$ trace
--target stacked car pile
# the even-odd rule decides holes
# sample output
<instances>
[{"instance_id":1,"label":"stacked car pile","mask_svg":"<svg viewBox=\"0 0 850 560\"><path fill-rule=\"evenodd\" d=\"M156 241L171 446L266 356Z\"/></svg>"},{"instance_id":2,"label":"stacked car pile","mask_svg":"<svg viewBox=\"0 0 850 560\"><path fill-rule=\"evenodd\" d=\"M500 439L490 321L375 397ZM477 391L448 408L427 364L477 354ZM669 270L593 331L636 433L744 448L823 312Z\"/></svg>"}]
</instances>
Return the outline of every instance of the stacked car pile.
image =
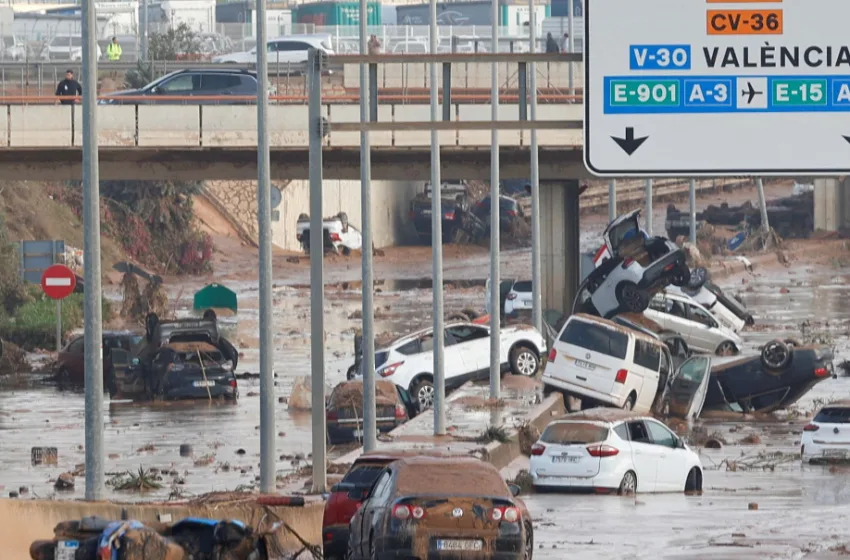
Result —
<instances>
[{"instance_id":1,"label":"stacked car pile","mask_svg":"<svg viewBox=\"0 0 850 560\"><path fill-rule=\"evenodd\" d=\"M604 232L604 244L593 261L596 266L579 288L572 315L564 321L554 338L542 379L549 389L563 391L572 409L601 405L659 414L670 414L689 419L697 417L704 406L729 410L767 412L792 405L815 384L833 375L833 350L822 346L805 346L794 340L768 342L759 354L730 360L724 356L739 354L744 346L738 332L755 321L740 301L711 283L706 268L688 269L684 251L665 238L649 236L639 225L639 210L616 218ZM693 357L694 352L708 354Z\"/></svg>"}]
</instances>

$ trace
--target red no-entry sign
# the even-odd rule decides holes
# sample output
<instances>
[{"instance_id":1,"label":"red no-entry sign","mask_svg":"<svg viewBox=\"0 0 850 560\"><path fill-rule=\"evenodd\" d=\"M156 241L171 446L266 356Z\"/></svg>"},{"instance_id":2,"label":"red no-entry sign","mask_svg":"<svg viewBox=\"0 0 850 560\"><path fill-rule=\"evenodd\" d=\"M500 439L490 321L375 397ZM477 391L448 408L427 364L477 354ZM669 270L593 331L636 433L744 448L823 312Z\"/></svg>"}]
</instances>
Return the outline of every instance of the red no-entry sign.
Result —
<instances>
[{"instance_id":1,"label":"red no-entry sign","mask_svg":"<svg viewBox=\"0 0 850 560\"><path fill-rule=\"evenodd\" d=\"M68 296L73 293L76 286L76 276L72 270L66 266L61 264L54 264L46 269L42 274L41 285L44 292L49 298L60 300Z\"/></svg>"}]
</instances>

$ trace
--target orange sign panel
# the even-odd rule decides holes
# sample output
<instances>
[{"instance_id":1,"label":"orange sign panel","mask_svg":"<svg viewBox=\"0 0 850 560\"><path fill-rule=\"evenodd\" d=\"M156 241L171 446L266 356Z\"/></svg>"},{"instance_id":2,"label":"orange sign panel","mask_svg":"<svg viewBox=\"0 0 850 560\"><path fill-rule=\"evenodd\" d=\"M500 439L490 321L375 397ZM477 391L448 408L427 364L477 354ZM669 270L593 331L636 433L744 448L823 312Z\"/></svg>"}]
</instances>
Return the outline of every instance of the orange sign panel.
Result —
<instances>
[{"instance_id":1,"label":"orange sign panel","mask_svg":"<svg viewBox=\"0 0 850 560\"><path fill-rule=\"evenodd\" d=\"M706 16L707 30L707 35L781 35L783 31L783 10L707 10Z\"/></svg>"}]
</instances>

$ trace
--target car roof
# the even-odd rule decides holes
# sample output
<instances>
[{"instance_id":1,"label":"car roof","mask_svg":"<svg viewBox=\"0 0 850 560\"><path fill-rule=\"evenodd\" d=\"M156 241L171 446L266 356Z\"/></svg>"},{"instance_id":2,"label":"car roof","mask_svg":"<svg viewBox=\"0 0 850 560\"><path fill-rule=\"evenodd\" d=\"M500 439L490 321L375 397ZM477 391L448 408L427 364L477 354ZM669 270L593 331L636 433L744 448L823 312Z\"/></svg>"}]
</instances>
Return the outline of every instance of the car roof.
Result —
<instances>
[{"instance_id":1,"label":"car roof","mask_svg":"<svg viewBox=\"0 0 850 560\"><path fill-rule=\"evenodd\" d=\"M378 351L386 351L416 339L434 330L433 327L428 327L396 339ZM455 326L468 326L480 328L487 328L487 326L470 322L452 321L444 324L444 329Z\"/></svg>"},{"instance_id":2,"label":"car roof","mask_svg":"<svg viewBox=\"0 0 850 560\"><path fill-rule=\"evenodd\" d=\"M440 449L411 449L409 450L386 450L365 452L353 462L356 464L361 462L374 461L383 461L388 463L407 458L425 456L435 458L451 458L456 456Z\"/></svg>"},{"instance_id":3,"label":"car roof","mask_svg":"<svg viewBox=\"0 0 850 560\"><path fill-rule=\"evenodd\" d=\"M330 34L319 33L317 34L302 34L282 36L267 40L270 42L275 42L279 41L292 40L314 40L319 41L332 39Z\"/></svg>"},{"instance_id":4,"label":"car roof","mask_svg":"<svg viewBox=\"0 0 850 560\"><path fill-rule=\"evenodd\" d=\"M625 410L605 407L599 407L568 414L561 419L552 423L560 423L572 421L593 421L609 423L613 424L625 421L636 420L652 420L652 417Z\"/></svg>"},{"instance_id":5,"label":"car roof","mask_svg":"<svg viewBox=\"0 0 850 560\"><path fill-rule=\"evenodd\" d=\"M840 399L835 401L827 403L818 409L818 412L826 408L850 408L850 399Z\"/></svg>"},{"instance_id":6,"label":"car roof","mask_svg":"<svg viewBox=\"0 0 850 560\"><path fill-rule=\"evenodd\" d=\"M649 335L643 332L628 328L615 322L596 316L581 313L577 313L568 318L567 323L574 319L585 320L583 321L597 323L624 334L628 335L657 344L661 344L658 338Z\"/></svg>"}]
</instances>

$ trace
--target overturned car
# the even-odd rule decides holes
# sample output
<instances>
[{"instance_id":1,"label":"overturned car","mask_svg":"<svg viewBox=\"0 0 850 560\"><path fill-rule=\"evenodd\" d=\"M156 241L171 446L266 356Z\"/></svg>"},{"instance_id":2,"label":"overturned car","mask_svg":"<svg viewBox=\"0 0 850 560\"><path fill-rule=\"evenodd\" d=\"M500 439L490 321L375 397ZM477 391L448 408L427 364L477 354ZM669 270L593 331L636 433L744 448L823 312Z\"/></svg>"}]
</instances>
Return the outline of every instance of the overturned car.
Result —
<instances>
[{"instance_id":1,"label":"overturned car","mask_svg":"<svg viewBox=\"0 0 850 560\"><path fill-rule=\"evenodd\" d=\"M621 312L644 312L654 295L669 285L686 286L691 278L691 272L687 265L685 252L667 239L662 237L652 237L639 226L640 209L619 217L610 223L603 235L605 242L594 259L597 268L588 275L578 291L585 291L592 306L584 311L606 318L610 318Z\"/></svg>"}]
</instances>

